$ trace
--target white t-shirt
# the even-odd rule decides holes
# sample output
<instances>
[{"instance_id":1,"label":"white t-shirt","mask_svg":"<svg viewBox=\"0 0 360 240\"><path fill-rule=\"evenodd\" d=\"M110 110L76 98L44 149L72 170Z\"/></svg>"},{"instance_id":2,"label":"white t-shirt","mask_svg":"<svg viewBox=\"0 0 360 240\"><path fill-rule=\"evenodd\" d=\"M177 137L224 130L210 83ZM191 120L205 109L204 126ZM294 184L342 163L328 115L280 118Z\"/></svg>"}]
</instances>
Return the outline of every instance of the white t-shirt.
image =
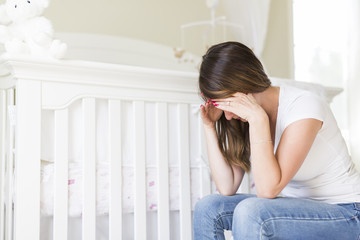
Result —
<instances>
[{"instance_id":1,"label":"white t-shirt","mask_svg":"<svg viewBox=\"0 0 360 240\"><path fill-rule=\"evenodd\" d=\"M276 127L275 144L275 153L281 137L287 126L296 121L310 118L317 119L323 122L322 127L318 133L312 146L305 160L296 174L286 187L282 190L282 196L311 199L334 204L341 203L360 202L360 174L356 171L353 163L348 153L346 145L338 127L335 119L327 103L315 94L311 92L288 86L280 86L279 103Z\"/></svg>"}]
</instances>

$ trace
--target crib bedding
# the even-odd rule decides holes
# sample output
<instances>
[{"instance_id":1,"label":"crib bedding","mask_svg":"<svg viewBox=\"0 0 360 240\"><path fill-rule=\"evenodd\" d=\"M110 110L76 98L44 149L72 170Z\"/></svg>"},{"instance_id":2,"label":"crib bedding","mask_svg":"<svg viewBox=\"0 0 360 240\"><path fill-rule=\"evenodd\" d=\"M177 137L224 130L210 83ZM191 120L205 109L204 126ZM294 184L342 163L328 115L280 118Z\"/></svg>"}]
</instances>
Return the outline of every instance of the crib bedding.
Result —
<instances>
[{"instance_id":1,"label":"crib bedding","mask_svg":"<svg viewBox=\"0 0 360 240\"><path fill-rule=\"evenodd\" d=\"M82 189L83 185L82 178L82 122L81 101L76 101L69 108L69 161L68 182L69 216L74 217L81 216L82 210ZM107 101L99 99L96 103L96 153L97 165L96 178L97 184L96 195L97 215L108 214L109 190L109 164L107 158L108 130L107 125ZM123 101L121 107L122 142L120 146L122 150L122 170L121 174L123 188L118 190L122 192L122 204L123 212L134 212L134 163L133 156L136 149L133 133L132 101ZM53 215L54 195L54 155L53 151L54 139L54 113L50 111L42 111L42 153L41 176L41 215L48 216ZM156 134L155 130L156 118L156 103L147 102L145 106L146 150L146 170L147 204L147 211L157 211L158 186L156 160ZM179 118L176 104L168 104L169 134L169 188L170 210L179 210L180 192L179 174L178 143L177 136L179 130L177 124ZM200 140L198 105L193 105L189 108L190 144L191 203L193 207L200 196L200 172L207 166L202 159L202 151L199 145Z\"/></svg>"},{"instance_id":2,"label":"crib bedding","mask_svg":"<svg viewBox=\"0 0 360 240\"><path fill-rule=\"evenodd\" d=\"M83 176L81 163L76 162L69 164L68 197L69 204L68 213L69 217L79 217L82 213L82 204L83 200L82 196ZM54 207L54 163L43 162L41 168L41 216L52 216ZM96 205L97 215L107 215L109 211L109 164L106 162L97 164L96 178L97 180ZM122 207L124 213L132 213L134 210L134 171L133 167L125 167L122 169L123 183L123 189L119 189L122 193ZM158 191L157 168L149 167L146 172L147 200L147 211L156 211L158 204L157 195L158 197ZM179 182L179 167L169 167L169 187L170 191L169 202L171 211L179 210L180 189ZM201 170L200 167L193 167L190 172L193 180L191 183L191 197L192 209L197 201L200 199L200 184L199 175Z\"/></svg>"}]
</instances>

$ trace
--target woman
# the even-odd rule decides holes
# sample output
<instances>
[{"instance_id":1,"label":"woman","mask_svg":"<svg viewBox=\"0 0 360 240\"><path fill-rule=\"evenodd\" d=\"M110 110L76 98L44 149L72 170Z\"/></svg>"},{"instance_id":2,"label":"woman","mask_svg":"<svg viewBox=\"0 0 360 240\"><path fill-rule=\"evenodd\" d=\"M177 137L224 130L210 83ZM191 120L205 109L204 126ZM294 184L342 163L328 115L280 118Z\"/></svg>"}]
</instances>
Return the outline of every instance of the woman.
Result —
<instances>
[{"instance_id":1,"label":"woman","mask_svg":"<svg viewBox=\"0 0 360 240\"><path fill-rule=\"evenodd\" d=\"M212 177L220 194L206 196L196 204L193 223L195 239L224 239L224 229L232 231L235 240L270 239L318 239L355 240L360 239L360 175L356 170L347 152L347 148L328 105L322 99L310 92L288 86L274 87L265 73L261 63L249 48L237 42L226 42L211 47L204 56L200 69L199 86L206 104L201 106L201 111L207 144L209 161ZM255 182L257 195L236 194L245 172L251 171Z\"/></svg>"}]
</instances>

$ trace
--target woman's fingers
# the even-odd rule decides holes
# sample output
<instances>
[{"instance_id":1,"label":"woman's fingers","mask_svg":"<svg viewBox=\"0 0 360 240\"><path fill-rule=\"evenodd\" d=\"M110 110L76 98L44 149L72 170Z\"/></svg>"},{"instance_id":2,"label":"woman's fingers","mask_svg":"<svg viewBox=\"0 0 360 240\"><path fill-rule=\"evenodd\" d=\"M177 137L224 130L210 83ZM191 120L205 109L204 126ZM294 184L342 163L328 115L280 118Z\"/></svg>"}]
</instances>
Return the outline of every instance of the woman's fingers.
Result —
<instances>
[{"instance_id":1,"label":"woman's fingers","mask_svg":"<svg viewBox=\"0 0 360 240\"><path fill-rule=\"evenodd\" d=\"M214 107L216 107L216 108L221 110L224 111L232 112L229 107L230 106L222 105L218 105Z\"/></svg>"},{"instance_id":2,"label":"woman's fingers","mask_svg":"<svg viewBox=\"0 0 360 240\"><path fill-rule=\"evenodd\" d=\"M227 105L234 104L232 105L240 104L244 105L249 104L254 104L258 102L256 100L251 93L247 94L241 93L237 92L239 93L235 93L232 97L219 99L214 99L213 102L214 104L223 105Z\"/></svg>"},{"instance_id":3,"label":"woman's fingers","mask_svg":"<svg viewBox=\"0 0 360 240\"><path fill-rule=\"evenodd\" d=\"M210 100L200 106L200 110L202 119L205 124L212 124L218 120L224 112L216 108L217 104L215 104Z\"/></svg>"},{"instance_id":4,"label":"woman's fingers","mask_svg":"<svg viewBox=\"0 0 360 240\"><path fill-rule=\"evenodd\" d=\"M226 98L217 99L213 99L213 103L214 102L218 104L219 103L223 104L225 104L223 103L228 104L228 102L237 102L241 100L242 99L247 99L247 95L243 93L237 92L239 93L236 93L230 97Z\"/></svg>"},{"instance_id":5,"label":"woman's fingers","mask_svg":"<svg viewBox=\"0 0 360 240\"><path fill-rule=\"evenodd\" d=\"M228 102L216 102L215 108L216 106L216 108L221 110L223 111L234 112L235 109L233 105L234 105L232 101L231 103L230 101Z\"/></svg>"},{"instance_id":6,"label":"woman's fingers","mask_svg":"<svg viewBox=\"0 0 360 240\"><path fill-rule=\"evenodd\" d=\"M233 101L237 98L231 97L227 98L221 99L215 99L211 100L213 101L214 104L214 102L217 103L222 102Z\"/></svg>"},{"instance_id":7,"label":"woman's fingers","mask_svg":"<svg viewBox=\"0 0 360 240\"><path fill-rule=\"evenodd\" d=\"M236 101L216 101L214 105L217 106L215 105L228 106L231 104L235 102Z\"/></svg>"},{"instance_id":8,"label":"woman's fingers","mask_svg":"<svg viewBox=\"0 0 360 240\"><path fill-rule=\"evenodd\" d=\"M204 105L204 107L205 113L209 113L209 111L213 108L215 108L224 111L232 112L238 115L245 111L247 112L248 111L243 108L250 108L256 103L257 103L255 99L252 94L245 94L240 92L236 92L238 93L234 93L231 97L226 98L212 99L208 100ZM242 110L238 109L241 108Z\"/></svg>"},{"instance_id":9,"label":"woman's fingers","mask_svg":"<svg viewBox=\"0 0 360 240\"><path fill-rule=\"evenodd\" d=\"M214 107L214 105L218 105L216 104L215 104L211 101L213 100L208 100L208 101L201 105L200 107L203 111L204 109L204 112L208 112L210 109Z\"/></svg>"},{"instance_id":10,"label":"woman's fingers","mask_svg":"<svg viewBox=\"0 0 360 240\"><path fill-rule=\"evenodd\" d=\"M215 107L224 111L232 112L233 113L239 116L241 116L246 113L248 108L253 104L252 100L250 100L246 94L240 93L236 93L232 97L221 99L214 99L216 105Z\"/></svg>"}]
</instances>

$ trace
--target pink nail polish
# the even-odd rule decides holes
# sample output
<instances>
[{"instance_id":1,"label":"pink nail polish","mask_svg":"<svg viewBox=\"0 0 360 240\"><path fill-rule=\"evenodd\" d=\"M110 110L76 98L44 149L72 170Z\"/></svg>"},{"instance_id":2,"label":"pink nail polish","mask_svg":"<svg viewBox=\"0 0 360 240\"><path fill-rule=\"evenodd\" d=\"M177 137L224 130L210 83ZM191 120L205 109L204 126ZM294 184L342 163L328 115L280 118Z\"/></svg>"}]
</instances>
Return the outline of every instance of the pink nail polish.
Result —
<instances>
[{"instance_id":1,"label":"pink nail polish","mask_svg":"<svg viewBox=\"0 0 360 240\"><path fill-rule=\"evenodd\" d=\"M216 107L220 105L216 104L214 104L215 107L216 105Z\"/></svg>"}]
</instances>

